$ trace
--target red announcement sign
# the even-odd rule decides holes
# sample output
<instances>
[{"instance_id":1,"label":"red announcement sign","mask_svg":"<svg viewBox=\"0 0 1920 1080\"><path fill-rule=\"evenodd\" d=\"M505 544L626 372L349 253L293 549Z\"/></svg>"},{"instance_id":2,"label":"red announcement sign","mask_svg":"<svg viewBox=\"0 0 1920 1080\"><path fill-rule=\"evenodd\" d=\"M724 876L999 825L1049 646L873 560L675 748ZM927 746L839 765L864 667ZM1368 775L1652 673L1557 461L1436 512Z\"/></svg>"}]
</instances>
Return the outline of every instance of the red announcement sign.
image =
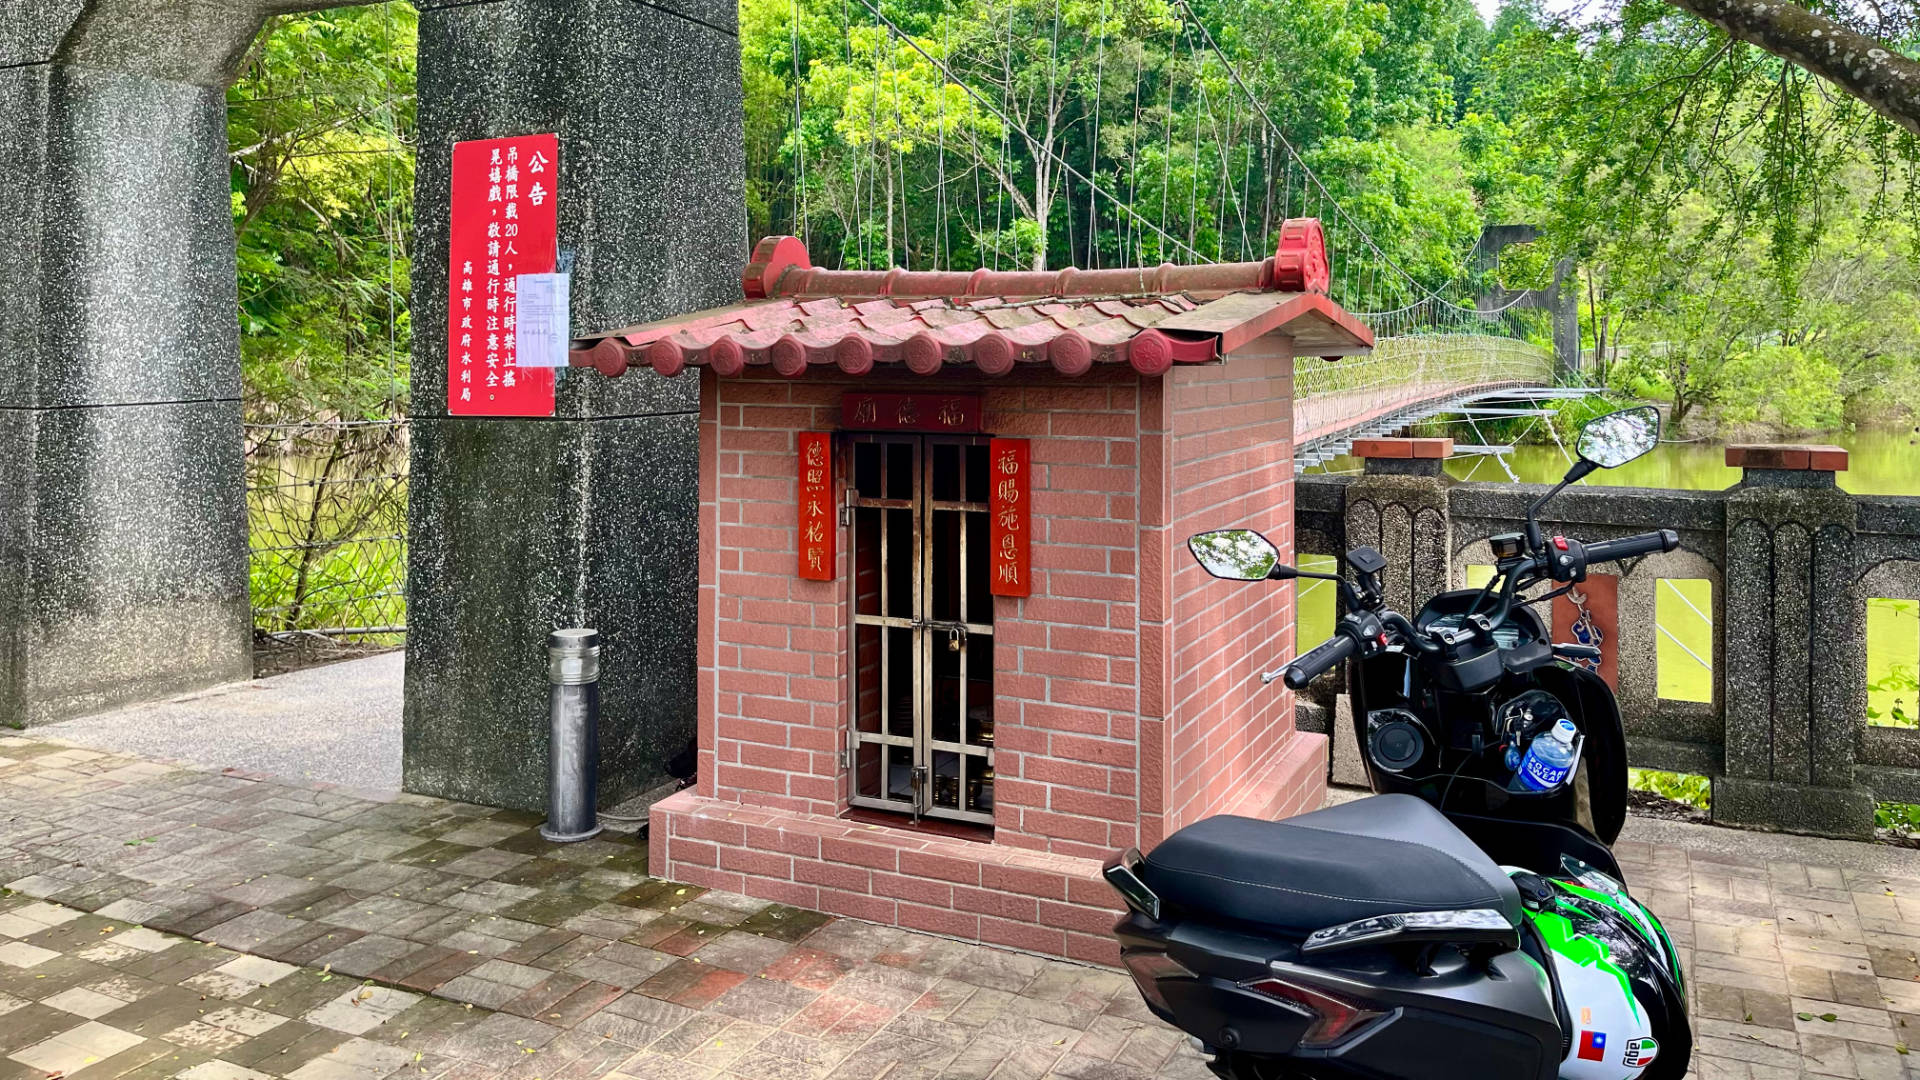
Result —
<instances>
[{"instance_id":1,"label":"red announcement sign","mask_svg":"<svg viewBox=\"0 0 1920 1080\"><path fill-rule=\"evenodd\" d=\"M804 579L826 581L834 578L836 526L833 497L831 437L828 433L804 432L799 434L798 489L798 575Z\"/></svg>"},{"instance_id":2,"label":"red announcement sign","mask_svg":"<svg viewBox=\"0 0 1920 1080\"><path fill-rule=\"evenodd\" d=\"M994 595L1024 597L1031 595L1030 568L1030 448L1027 439L990 439L989 452L990 489L989 496L990 593Z\"/></svg>"},{"instance_id":3,"label":"red announcement sign","mask_svg":"<svg viewBox=\"0 0 1920 1080\"><path fill-rule=\"evenodd\" d=\"M448 410L451 415L498 416L553 416L555 406L553 370L518 367L516 346L517 274L554 272L557 258L557 214L558 142L555 133L456 143L453 149L449 257Z\"/></svg>"}]
</instances>

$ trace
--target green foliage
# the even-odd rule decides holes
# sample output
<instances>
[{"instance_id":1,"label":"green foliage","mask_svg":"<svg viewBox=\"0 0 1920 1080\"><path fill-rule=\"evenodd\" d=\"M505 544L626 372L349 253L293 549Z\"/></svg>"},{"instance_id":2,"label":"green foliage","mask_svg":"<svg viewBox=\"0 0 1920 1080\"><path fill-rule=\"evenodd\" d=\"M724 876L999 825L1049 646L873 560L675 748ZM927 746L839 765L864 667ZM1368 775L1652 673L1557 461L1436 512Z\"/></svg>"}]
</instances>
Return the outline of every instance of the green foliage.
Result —
<instances>
[{"instance_id":1,"label":"green foliage","mask_svg":"<svg viewBox=\"0 0 1920 1080\"><path fill-rule=\"evenodd\" d=\"M407 397L410 324L407 306L412 224L414 103L417 14L409 4L390 4L268 19L228 93L232 203L238 258L244 409L248 427L250 591L257 626L272 630L404 625L405 439L401 418Z\"/></svg>"},{"instance_id":2,"label":"green foliage","mask_svg":"<svg viewBox=\"0 0 1920 1080\"><path fill-rule=\"evenodd\" d=\"M741 35L748 124L748 213L760 233L802 231L812 252L837 252L842 265L1059 267L1263 258L1287 216L1321 216L1344 263L1350 307L1395 306L1412 300L1390 263L1438 286L1459 279L1482 220L1459 135L1460 95L1474 88L1485 29L1469 0L1245 0L1232 6L1170 0L966 0L951 5L898 4L886 10L912 40L896 40L860 6L822 0L742 0ZM1330 194L1380 243L1375 253L1335 211ZM1287 143L1322 173L1328 190L1309 186Z\"/></svg>"},{"instance_id":3,"label":"green foliage","mask_svg":"<svg viewBox=\"0 0 1920 1080\"><path fill-rule=\"evenodd\" d=\"M1720 395L1723 421L1735 424L1759 423L1775 429L1806 431L1833 430L1843 422L1838 368L1806 346L1769 344L1742 351L1726 364L1723 374L1725 386Z\"/></svg>"},{"instance_id":4,"label":"green foliage","mask_svg":"<svg viewBox=\"0 0 1920 1080\"><path fill-rule=\"evenodd\" d=\"M335 416L355 420L399 414L407 386L409 246L412 228L414 85L417 16L410 5L393 4L268 19L228 94L233 210L238 253L243 375L250 422Z\"/></svg>"},{"instance_id":5,"label":"green foliage","mask_svg":"<svg viewBox=\"0 0 1920 1080\"><path fill-rule=\"evenodd\" d=\"M1489 33L1482 93L1462 137L1483 203L1526 214L1547 231L1546 247L1580 257L1583 334L1615 387L1639 387L1666 397L1681 422L1703 406L1729 424L1788 433L1833 430L1849 415L1911 412L1919 402L1920 345L1913 328L1920 297L1915 281L1920 185L1920 143L1844 93L1660 0L1627 0L1616 8L1549 15L1542 3L1509 2ZM1844 19L1869 15L1833 8Z\"/></svg>"},{"instance_id":6,"label":"green foliage","mask_svg":"<svg viewBox=\"0 0 1920 1080\"><path fill-rule=\"evenodd\" d=\"M1628 770L1630 787L1637 790L1648 791L1701 810L1711 810L1711 780L1707 776L1632 768Z\"/></svg>"},{"instance_id":7,"label":"green foliage","mask_svg":"<svg viewBox=\"0 0 1920 1080\"><path fill-rule=\"evenodd\" d=\"M1920 806L1902 803L1883 802L1876 805L1875 823L1877 827L1908 833L1920 832Z\"/></svg>"}]
</instances>

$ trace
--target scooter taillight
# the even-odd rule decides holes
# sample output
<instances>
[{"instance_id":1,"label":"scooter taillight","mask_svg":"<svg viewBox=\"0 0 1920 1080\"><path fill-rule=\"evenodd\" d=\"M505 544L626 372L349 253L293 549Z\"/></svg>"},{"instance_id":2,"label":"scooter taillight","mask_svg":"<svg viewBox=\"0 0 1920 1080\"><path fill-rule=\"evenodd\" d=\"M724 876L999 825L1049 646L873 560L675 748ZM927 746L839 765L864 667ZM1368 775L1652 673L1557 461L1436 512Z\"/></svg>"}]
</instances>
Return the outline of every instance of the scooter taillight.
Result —
<instances>
[{"instance_id":1,"label":"scooter taillight","mask_svg":"<svg viewBox=\"0 0 1920 1080\"><path fill-rule=\"evenodd\" d=\"M1160 979L1195 978L1195 974L1163 952L1123 952L1123 962L1133 976L1142 995L1148 1003L1163 1012L1172 1012L1159 985Z\"/></svg>"},{"instance_id":2,"label":"scooter taillight","mask_svg":"<svg viewBox=\"0 0 1920 1080\"><path fill-rule=\"evenodd\" d=\"M1298 1041L1301 1048L1323 1048L1339 1042L1385 1014L1381 1011L1320 988L1290 982L1272 976L1241 983L1242 988L1273 998L1304 1010L1316 1017Z\"/></svg>"}]
</instances>

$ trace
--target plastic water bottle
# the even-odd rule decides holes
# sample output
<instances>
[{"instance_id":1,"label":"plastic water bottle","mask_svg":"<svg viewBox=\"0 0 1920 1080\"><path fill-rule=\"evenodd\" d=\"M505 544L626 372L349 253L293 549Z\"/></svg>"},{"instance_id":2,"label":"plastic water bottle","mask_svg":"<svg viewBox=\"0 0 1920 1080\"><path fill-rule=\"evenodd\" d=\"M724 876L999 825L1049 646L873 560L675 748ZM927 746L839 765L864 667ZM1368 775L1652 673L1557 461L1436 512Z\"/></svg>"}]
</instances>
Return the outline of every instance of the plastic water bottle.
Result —
<instances>
[{"instance_id":1,"label":"plastic water bottle","mask_svg":"<svg viewBox=\"0 0 1920 1080\"><path fill-rule=\"evenodd\" d=\"M1576 729L1570 720L1560 719L1551 730L1536 737L1521 762L1518 774L1522 784L1527 790L1540 791L1552 790L1561 784L1574 764Z\"/></svg>"}]
</instances>

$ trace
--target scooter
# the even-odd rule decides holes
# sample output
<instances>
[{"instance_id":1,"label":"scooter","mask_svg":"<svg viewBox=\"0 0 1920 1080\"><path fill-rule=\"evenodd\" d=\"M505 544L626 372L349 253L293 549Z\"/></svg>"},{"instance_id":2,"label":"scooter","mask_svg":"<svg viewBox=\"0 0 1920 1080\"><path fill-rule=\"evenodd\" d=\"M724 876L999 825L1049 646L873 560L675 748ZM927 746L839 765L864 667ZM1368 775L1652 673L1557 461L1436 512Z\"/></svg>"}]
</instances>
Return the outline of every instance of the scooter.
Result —
<instances>
[{"instance_id":1,"label":"scooter","mask_svg":"<svg viewBox=\"0 0 1920 1080\"><path fill-rule=\"evenodd\" d=\"M1579 458L1561 482L1530 506L1521 531L1490 538L1496 574L1484 587L1435 595L1412 620L1386 608L1381 578L1388 561L1372 547L1346 553L1353 580L1285 567L1275 546L1253 530L1220 530L1191 537L1190 551L1214 577L1245 582L1318 578L1336 582L1346 609L1332 638L1263 678L1296 689L1347 663L1354 724L1375 795L1277 822L1218 815L1174 832L1146 855L1129 848L1107 863L1104 876L1128 907L1116 929L1123 960L1151 1012L1190 1034L1223 1080L1370 1078L1377 1080L1665 1080L1686 1075L1692 1044L1679 954L1657 918L1629 895L1609 847L1625 822L1626 740L1611 688L1593 669L1596 648L1556 643L1535 607L1585 581L1589 568L1677 548L1672 529L1592 544L1544 532L1538 512L1571 482L1637 458L1658 444L1659 412L1640 406L1591 420L1578 437Z\"/></svg>"}]
</instances>

